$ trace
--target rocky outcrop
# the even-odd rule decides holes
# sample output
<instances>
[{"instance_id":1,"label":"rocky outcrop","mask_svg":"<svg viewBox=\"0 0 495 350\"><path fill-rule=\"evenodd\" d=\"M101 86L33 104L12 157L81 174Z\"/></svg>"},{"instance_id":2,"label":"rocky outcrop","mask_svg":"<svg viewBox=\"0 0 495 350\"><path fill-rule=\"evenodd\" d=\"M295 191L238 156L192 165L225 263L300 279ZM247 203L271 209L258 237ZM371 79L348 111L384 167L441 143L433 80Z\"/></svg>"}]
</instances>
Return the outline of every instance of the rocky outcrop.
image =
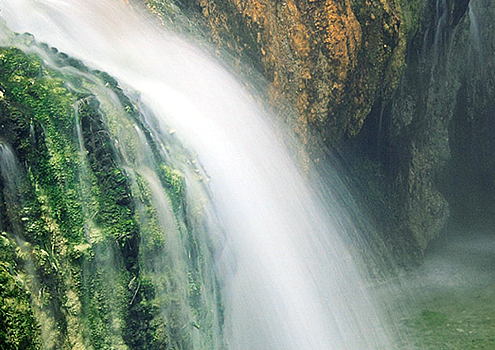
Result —
<instances>
[{"instance_id":1,"label":"rocky outcrop","mask_svg":"<svg viewBox=\"0 0 495 350\"><path fill-rule=\"evenodd\" d=\"M464 103L475 98L468 86L479 86L479 79L469 79L474 51L481 51L480 42L487 39L473 38L477 27L475 12L488 16L491 10L482 0L432 0L404 1L383 0L359 1L238 1L197 0L190 2L175 1L176 6L205 25L210 41L219 48L231 53L239 61L250 62L269 82L268 92L270 100L292 126L315 159L321 156L321 147L338 148L344 152L361 147L357 162L353 162L351 171L365 173L368 193L378 193L368 202L387 238L393 237L392 244L406 246L405 250L420 252L441 232L451 214L451 206L461 209L463 200L458 196L469 197L467 185L463 196L455 193L450 174L455 176L457 184L463 179L488 173L485 164L491 164L488 155L492 150L488 135L482 131L489 118L476 103L466 110ZM469 138L462 126L466 123L483 135L484 144L477 143L485 152L477 167L477 175L458 170L462 157L465 169L473 169L469 165L475 151L466 153L462 139ZM166 2L161 0L144 0L152 10L164 16ZM483 87L483 108L490 108L491 86ZM480 114L485 115L484 122L474 122ZM480 75L491 75L489 69Z\"/></svg>"},{"instance_id":2,"label":"rocky outcrop","mask_svg":"<svg viewBox=\"0 0 495 350\"><path fill-rule=\"evenodd\" d=\"M495 49L495 10L489 1L479 0L471 0L469 18L471 23L470 30L470 54L466 63L466 70L460 81L460 88L456 97L454 113L449 129L451 151L452 157L449 164L448 171L451 177L446 194L454 213L460 224L482 228L493 227L495 216L495 153L495 59L494 53Z\"/></svg>"},{"instance_id":3,"label":"rocky outcrop","mask_svg":"<svg viewBox=\"0 0 495 350\"><path fill-rule=\"evenodd\" d=\"M333 147L343 139L358 133L376 98L390 93L396 85L404 60L406 31L410 29L409 21L403 19L398 1L393 0L351 1L296 1L292 0L282 1L197 0L189 2L176 1L177 6L203 23L209 32L207 36L218 48L225 49L242 60L248 61L268 79L270 101L285 115L291 115L290 110L295 110L295 115L287 120L310 150L320 147L319 140ZM162 14L167 13L163 1L147 0L147 4L152 10Z\"/></svg>"},{"instance_id":4,"label":"rocky outcrop","mask_svg":"<svg viewBox=\"0 0 495 350\"><path fill-rule=\"evenodd\" d=\"M430 80L421 71L430 69L421 62L408 62L412 65L401 79L408 40L410 54L417 50L431 22L435 25L434 15L419 21L419 13L428 13L423 2L403 2L404 7L397 1L318 1L296 2L292 0L282 1L213 1L198 0L188 4L176 2L182 10L197 17L211 34L209 38L217 47L226 49L242 60L247 60L268 79L270 101L275 105L295 110L295 115L283 110L281 115L295 116L286 120L295 130L314 158L321 156L320 148L324 145L334 149L358 134L374 106L378 106L384 101L394 101L391 116L379 116L385 120L390 119L387 139L388 147L395 149L393 170L388 169L383 159L376 166L389 173L395 188L390 188L390 181L384 183L370 182L383 188L367 190L390 198L372 203L379 206L392 202L391 206L378 212L387 214L378 221L387 222L383 230L393 227L392 232L404 231L414 249L424 248L429 240L442 228L449 213L447 204L441 195L430 186L438 162L437 155L442 154L443 164L449 159L445 126L430 126L437 131L425 135L416 127L420 141L409 135L410 124L421 124L416 120L430 121L430 117L421 114L427 106L435 103L435 97L443 106L451 105L440 92L436 98L433 93L438 88L426 81L419 85L415 83L415 79ZM147 1L148 6L158 13L165 13L159 1ZM364 159L358 171L367 172ZM393 94L399 83L401 87L394 100ZM425 91L432 91L431 97L424 95ZM438 109L435 113L442 114L446 112ZM376 138L372 131L367 137ZM383 128L383 121L375 126ZM456 96L452 90L450 100ZM436 139L445 141L441 145Z\"/></svg>"},{"instance_id":5,"label":"rocky outcrop","mask_svg":"<svg viewBox=\"0 0 495 350\"><path fill-rule=\"evenodd\" d=\"M493 215L495 206L491 195L494 191L495 173L492 154L495 149L493 139L493 56L488 48L493 46L493 35L491 30L480 30L481 26L490 26L495 14L487 2L472 0L470 4L464 1L431 1L426 4L418 31L408 44L406 61L407 65L398 88L392 99L381 106L381 112L369 117L377 119L367 135L368 142L378 145L375 159L385 167L389 184L387 198L391 204L390 217L382 216L386 230L398 232L421 252L443 231L449 218L471 224L489 221Z\"/></svg>"}]
</instances>

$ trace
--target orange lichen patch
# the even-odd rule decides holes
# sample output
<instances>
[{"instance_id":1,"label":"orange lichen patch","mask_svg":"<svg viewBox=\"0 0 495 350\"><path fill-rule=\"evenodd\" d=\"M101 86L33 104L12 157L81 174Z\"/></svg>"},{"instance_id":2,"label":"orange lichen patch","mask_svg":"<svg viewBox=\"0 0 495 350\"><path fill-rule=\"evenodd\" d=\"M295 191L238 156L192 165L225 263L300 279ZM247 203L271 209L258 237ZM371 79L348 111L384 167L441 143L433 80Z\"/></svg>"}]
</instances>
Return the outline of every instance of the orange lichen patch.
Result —
<instances>
[{"instance_id":1,"label":"orange lichen patch","mask_svg":"<svg viewBox=\"0 0 495 350\"><path fill-rule=\"evenodd\" d=\"M379 0L384 10L388 13L394 13L396 12L395 8L396 9L400 7L400 1L392 0ZM397 20L398 19L398 15L396 15Z\"/></svg>"},{"instance_id":2,"label":"orange lichen patch","mask_svg":"<svg viewBox=\"0 0 495 350\"><path fill-rule=\"evenodd\" d=\"M336 71L336 75L340 81L345 80L350 70L354 68L357 62L357 56L361 41L361 27L354 14L348 1L340 2L336 2L332 0L327 0L324 6L318 8L315 14L315 23L322 36L324 45L328 51L328 55L331 60L335 62L334 67Z\"/></svg>"},{"instance_id":3,"label":"orange lichen patch","mask_svg":"<svg viewBox=\"0 0 495 350\"><path fill-rule=\"evenodd\" d=\"M305 26L300 23L291 28L289 36L291 40L290 43L291 49L301 57L304 58L308 56L310 51L310 47L308 37Z\"/></svg>"},{"instance_id":4,"label":"orange lichen patch","mask_svg":"<svg viewBox=\"0 0 495 350\"><path fill-rule=\"evenodd\" d=\"M310 99L310 93L306 86L306 82L312 79L312 68L314 64L309 58L311 51L311 31L307 26L312 20L301 14L295 0L287 0L283 3L278 3L268 0L226 0L234 11L244 19L236 24L242 24L251 32L252 37L257 44L256 50L264 73L269 80L269 95L273 104L277 109L281 106L289 104L298 111L300 117L293 121L298 128L301 138L305 138L308 116L308 107ZM230 47L226 41L221 40L222 34L232 30L226 25L234 17L232 13L223 13L220 8L225 9L225 6L221 6L219 1L213 0L197 0L203 9L202 14L206 18L211 29L212 39L217 45ZM241 53L244 48L238 39L232 49ZM303 98L298 97L302 92L301 86L305 87ZM288 66L291 72L289 77ZM304 100L304 103L297 102Z\"/></svg>"},{"instance_id":5,"label":"orange lichen patch","mask_svg":"<svg viewBox=\"0 0 495 350\"><path fill-rule=\"evenodd\" d=\"M216 45L251 60L269 82L268 95L275 109L288 118L287 122L296 131L303 142L313 143L308 126L327 136L328 143L337 144L344 135L357 135L376 97L389 93L396 85L403 65L404 45L399 45L401 26L399 0L359 0L358 12L353 12L353 0L310 0L306 1L290 0L279 1L265 0L191 0L200 5L211 34L209 38ZM359 55L365 49L367 55Z\"/></svg>"},{"instance_id":6,"label":"orange lichen patch","mask_svg":"<svg viewBox=\"0 0 495 350\"><path fill-rule=\"evenodd\" d=\"M284 19L285 18L290 22L287 28L287 35L290 39L290 46L293 51L301 58L305 58L309 55L310 51L310 45L308 28L303 24L303 20L301 15L297 7L293 1L288 1L282 15Z\"/></svg>"},{"instance_id":7,"label":"orange lichen patch","mask_svg":"<svg viewBox=\"0 0 495 350\"><path fill-rule=\"evenodd\" d=\"M250 18L253 23L258 23L263 24L266 20L267 4L263 3L259 1L251 0L243 1L237 0L233 0L233 2L236 6L241 14Z\"/></svg>"},{"instance_id":8,"label":"orange lichen patch","mask_svg":"<svg viewBox=\"0 0 495 350\"><path fill-rule=\"evenodd\" d=\"M306 91L304 91L299 94L297 104L297 110L301 116L300 116L299 120L303 122L305 124L307 124L308 119L304 116L307 112L308 106L309 106L308 95Z\"/></svg>"},{"instance_id":9,"label":"orange lichen patch","mask_svg":"<svg viewBox=\"0 0 495 350\"><path fill-rule=\"evenodd\" d=\"M303 70L302 68L301 78L304 79L308 80L311 79L311 74L309 69L308 68L304 68Z\"/></svg>"},{"instance_id":10,"label":"orange lichen patch","mask_svg":"<svg viewBox=\"0 0 495 350\"><path fill-rule=\"evenodd\" d=\"M274 102L278 102L281 96L280 95L280 91L278 87L271 84L269 88L268 93L270 101Z\"/></svg>"},{"instance_id":11,"label":"orange lichen patch","mask_svg":"<svg viewBox=\"0 0 495 350\"><path fill-rule=\"evenodd\" d=\"M203 10L203 15L208 16L209 12L209 1L207 0L198 0L199 4Z\"/></svg>"},{"instance_id":12,"label":"orange lichen patch","mask_svg":"<svg viewBox=\"0 0 495 350\"><path fill-rule=\"evenodd\" d=\"M164 25L165 23L163 16L163 14L158 8L156 4L150 1L146 0L145 3L145 5L151 13L155 15L161 25Z\"/></svg>"},{"instance_id":13,"label":"orange lichen patch","mask_svg":"<svg viewBox=\"0 0 495 350\"><path fill-rule=\"evenodd\" d=\"M216 10L216 3L205 0L199 0L199 4L202 9L203 16L208 20L209 26L211 29L211 38L220 48L222 45L221 34L223 29L228 28L226 15L222 13L218 13Z\"/></svg>"}]
</instances>

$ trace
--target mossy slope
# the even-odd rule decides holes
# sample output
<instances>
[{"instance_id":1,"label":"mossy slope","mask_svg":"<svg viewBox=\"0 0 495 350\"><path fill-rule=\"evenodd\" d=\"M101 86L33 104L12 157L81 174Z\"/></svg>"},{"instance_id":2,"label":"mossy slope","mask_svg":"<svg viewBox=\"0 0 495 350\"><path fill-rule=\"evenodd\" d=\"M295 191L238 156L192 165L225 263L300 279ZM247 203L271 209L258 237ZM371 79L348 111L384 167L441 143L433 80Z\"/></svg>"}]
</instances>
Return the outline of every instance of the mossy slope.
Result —
<instances>
[{"instance_id":1,"label":"mossy slope","mask_svg":"<svg viewBox=\"0 0 495 350\"><path fill-rule=\"evenodd\" d=\"M1 312L0 349L190 349L203 338L204 349L213 347L214 337L211 333L212 317L199 312L206 297L204 293L202 254L186 218L185 180L175 166L165 161L156 144L164 141L156 140L140 118L140 113L118 86L117 82L104 73L91 70L78 61L45 45L24 47L28 54L15 47L0 49L0 144L11 151L18 168L18 175L4 169L0 177L0 223L1 235L0 277L2 281L0 291ZM138 164L129 159L133 147L138 147L140 141L133 133L137 126L151 146L151 171L155 173L162 195L172 208L170 218L160 218L150 191L149 177L139 175ZM166 255L167 235L178 235L177 240L185 245L182 264L166 267L174 259L160 259L149 256ZM161 220L169 220L170 232L166 233ZM13 187L18 205L8 198ZM183 280L190 288L180 286ZM104 96L116 96L116 101ZM124 133L127 140L118 139ZM11 187L14 175L16 185Z\"/></svg>"}]
</instances>

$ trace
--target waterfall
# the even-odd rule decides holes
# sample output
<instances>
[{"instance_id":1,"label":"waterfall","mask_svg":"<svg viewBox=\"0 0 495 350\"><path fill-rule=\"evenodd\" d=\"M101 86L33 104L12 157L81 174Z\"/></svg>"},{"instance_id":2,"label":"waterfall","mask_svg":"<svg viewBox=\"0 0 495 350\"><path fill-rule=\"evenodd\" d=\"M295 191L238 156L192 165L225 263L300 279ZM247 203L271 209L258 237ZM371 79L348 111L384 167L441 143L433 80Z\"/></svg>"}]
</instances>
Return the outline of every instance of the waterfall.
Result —
<instances>
[{"instance_id":1,"label":"waterfall","mask_svg":"<svg viewBox=\"0 0 495 350\"><path fill-rule=\"evenodd\" d=\"M6 201L9 206L19 201L20 190L22 181L19 170L20 168L11 148L0 140L0 175L2 176L5 188L4 193L10 197L10 199Z\"/></svg>"},{"instance_id":2,"label":"waterfall","mask_svg":"<svg viewBox=\"0 0 495 350\"><path fill-rule=\"evenodd\" d=\"M470 34L472 39L473 55L476 63L478 63L483 67L484 56L483 58L484 53L481 33L480 28L478 10L478 5L477 1L473 0L469 2L468 13L470 25Z\"/></svg>"},{"instance_id":3,"label":"waterfall","mask_svg":"<svg viewBox=\"0 0 495 350\"><path fill-rule=\"evenodd\" d=\"M178 34L158 26L137 6L131 7L122 1L100 0L0 0L1 16L13 31L32 33L36 38L82 60L89 66L108 72L130 91L137 91L136 103L143 107L142 121L154 136L174 134L197 159L181 170L192 200L208 202L199 204L208 216L205 231L217 243L211 258L205 257L211 280L218 279L224 314L222 341L213 342L212 348L221 348L223 342L228 349L284 349L389 349L394 347L354 262L343 241L346 236L345 213L336 203L337 192L318 196L295 165L275 125L273 116L246 91L240 82L209 54ZM161 194L151 150L141 128L136 128L131 138L137 142L133 149L125 144L129 137L120 134L117 146L135 189L143 180L152 192L151 200L157 208L159 225L165 226L175 219L167 198ZM188 253L179 238L182 232L173 225L165 230L169 246L160 250L163 255L149 257L149 265L155 270L186 269ZM104 101L115 99L95 82L92 92ZM200 339L192 340L193 348L206 349ZM98 235L89 229L87 240L91 245ZM203 304L212 306L213 296ZM187 284L187 280L178 278L177 283ZM84 145L80 142L80 153L84 155ZM186 311L181 319L189 318Z\"/></svg>"},{"instance_id":4,"label":"waterfall","mask_svg":"<svg viewBox=\"0 0 495 350\"><path fill-rule=\"evenodd\" d=\"M0 140L0 176L3 183L3 200L9 209L8 211L9 221L11 221L14 230L17 235L20 232L19 223L20 204L22 183L20 168L11 148ZM0 215L0 230L3 230L3 219Z\"/></svg>"}]
</instances>

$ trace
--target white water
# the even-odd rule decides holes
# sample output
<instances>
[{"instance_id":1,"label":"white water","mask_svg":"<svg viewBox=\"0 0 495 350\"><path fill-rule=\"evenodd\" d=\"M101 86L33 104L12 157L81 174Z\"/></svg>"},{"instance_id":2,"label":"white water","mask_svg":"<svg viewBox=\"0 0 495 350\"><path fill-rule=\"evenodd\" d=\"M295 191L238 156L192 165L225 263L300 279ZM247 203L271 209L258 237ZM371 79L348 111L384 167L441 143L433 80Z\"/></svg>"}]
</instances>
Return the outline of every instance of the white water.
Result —
<instances>
[{"instance_id":1,"label":"white water","mask_svg":"<svg viewBox=\"0 0 495 350\"><path fill-rule=\"evenodd\" d=\"M4 189L3 190L4 201L9 209L7 214L9 217L16 235L21 232L19 225L20 213L21 207L20 202L21 198L22 178L18 162L11 148L0 140L0 174ZM3 230L2 223L2 218L0 215L0 230Z\"/></svg>"},{"instance_id":2,"label":"white water","mask_svg":"<svg viewBox=\"0 0 495 350\"><path fill-rule=\"evenodd\" d=\"M480 66L484 66L484 56L485 52L483 42L483 37L482 32L480 26L480 19L482 19L482 15L480 18L481 5L480 1L472 0L469 2L468 13L469 18L471 39L472 39L471 44L472 49L470 53L473 57L475 59L475 63L478 63Z\"/></svg>"},{"instance_id":3,"label":"white water","mask_svg":"<svg viewBox=\"0 0 495 350\"><path fill-rule=\"evenodd\" d=\"M17 160L10 147L6 144L4 144L0 139L0 175L3 179L5 190L5 194L10 197L9 200L5 200L9 205L19 200L20 191L21 185L20 168L18 164ZM12 200L12 203L8 202Z\"/></svg>"},{"instance_id":4,"label":"white water","mask_svg":"<svg viewBox=\"0 0 495 350\"><path fill-rule=\"evenodd\" d=\"M222 283L225 306L225 341L230 349L284 349L390 349L394 347L389 340L355 267L341 240L345 233L339 224L329 219L343 214L336 208L327 209L314 195L298 171L269 121L273 117L256 104L250 96L232 76L209 56L180 37L157 27L141 13L136 12L118 0L0 0L1 16L13 31L33 33L38 41L44 41L98 69L105 70L126 85L140 92L143 100L161 120L163 129L174 128L181 140L195 151L211 179L209 183L214 208L225 233L222 252L218 253L216 270Z\"/></svg>"}]
</instances>

